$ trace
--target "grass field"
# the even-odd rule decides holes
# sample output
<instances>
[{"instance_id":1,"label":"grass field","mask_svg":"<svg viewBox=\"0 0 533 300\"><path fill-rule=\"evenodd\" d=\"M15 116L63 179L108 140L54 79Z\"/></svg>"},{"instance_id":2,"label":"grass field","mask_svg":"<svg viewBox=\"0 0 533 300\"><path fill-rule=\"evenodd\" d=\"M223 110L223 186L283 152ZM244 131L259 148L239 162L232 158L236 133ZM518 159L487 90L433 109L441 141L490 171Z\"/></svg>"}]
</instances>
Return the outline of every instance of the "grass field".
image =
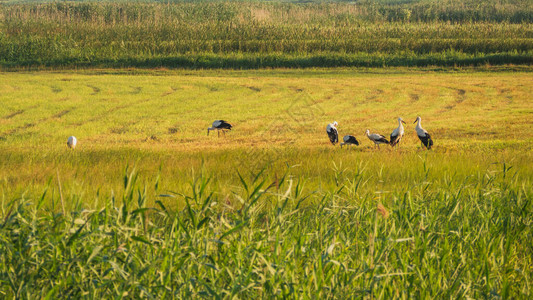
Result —
<instances>
[{"instance_id":1,"label":"grass field","mask_svg":"<svg viewBox=\"0 0 533 300\"><path fill-rule=\"evenodd\" d=\"M529 298L533 267L531 243L533 158L533 105L531 101L533 76L528 68L495 71L485 69L435 71L430 69L337 69L226 71L104 70L0 73L0 294L6 297L150 297L159 298L206 297L312 297ZM407 120L406 134L399 150L384 146L376 151L363 134L366 129L388 136L397 125L398 115ZM340 135L354 134L363 145L346 150L330 145L324 127L336 119ZM418 114L436 142L433 151L421 150L412 123ZM235 128L224 137L205 133L213 120L221 118L231 122ZM65 145L69 134L78 137L78 147L71 152Z\"/></svg>"},{"instance_id":2,"label":"grass field","mask_svg":"<svg viewBox=\"0 0 533 300\"><path fill-rule=\"evenodd\" d=\"M68 1L0 0L0 298L5 299L248 299L253 298L332 299L528 299L532 298L533 260L533 153L533 3L529 0L478 0L272 1ZM389 136L400 117L407 121L401 147L376 149L364 135L365 130ZM362 145L344 149L330 144L324 128L337 120L340 136L355 135ZM412 123L418 115L436 143L430 152L421 148ZM206 131L215 119L226 119L235 127L223 137ZM79 140L76 149L67 149L66 141L72 134Z\"/></svg>"},{"instance_id":3,"label":"grass field","mask_svg":"<svg viewBox=\"0 0 533 300\"><path fill-rule=\"evenodd\" d=\"M450 157L458 156L476 160L472 167L481 169L490 163L516 159L516 168L528 167L521 159L528 159L533 137L531 130L531 73L470 73L406 72L358 73L347 69L339 72L323 70L314 71L198 72L159 72L133 75L92 72L80 73L5 73L1 75L2 88L0 115L2 149L2 167L0 173L4 189L20 191L19 185L27 189L29 179L39 192L51 176L55 177L58 169L67 178L75 178L85 188L119 185L123 167L137 164L141 170L154 174L161 168L161 177L176 185L176 177L181 177L180 183L188 184L190 176L177 176L203 167L218 176L213 183L224 187L237 179L235 172L241 166L269 164L269 171L282 173L286 165L299 165L295 173L330 182L323 176L331 173L332 162L354 167L360 161L378 168L382 166L399 175L406 165L418 161L418 140L414 132L414 124L407 124L406 135L399 151L390 151L385 146L377 155L363 133L367 128L388 136L397 125L396 119L399 115L412 123L418 114L422 116L424 125L435 138L436 146L431 155ZM325 133L325 125L335 120L340 123L340 134L354 134L363 144L352 151L342 151L331 146ZM236 128L224 138L206 135L206 128L218 117L230 121ZM76 151L66 151L66 137L74 134L80 142ZM387 163L392 158L401 160L394 164ZM20 170L14 175L13 166Z\"/></svg>"}]
</instances>

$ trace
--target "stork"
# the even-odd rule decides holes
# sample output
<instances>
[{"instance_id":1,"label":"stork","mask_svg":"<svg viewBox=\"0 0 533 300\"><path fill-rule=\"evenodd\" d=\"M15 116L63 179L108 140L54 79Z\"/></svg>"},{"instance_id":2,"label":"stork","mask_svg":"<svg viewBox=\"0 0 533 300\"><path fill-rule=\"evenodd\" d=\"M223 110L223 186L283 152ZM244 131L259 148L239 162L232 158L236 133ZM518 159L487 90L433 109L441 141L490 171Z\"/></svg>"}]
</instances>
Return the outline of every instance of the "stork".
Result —
<instances>
[{"instance_id":1,"label":"stork","mask_svg":"<svg viewBox=\"0 0 533 300\"><path fill-rule=\"evenodd\" d=\"M368 138L373 142L375 143L379 150L379 144L389 144L389 141L382 135L375 133L370 133L369 129L367 129L365 133Z\"/></svg>"},{"instance_id":2,"label":"stork","mask_svg":"<svg viewBox=\"0 0 533 300\"><path fill-rule=\"evenodd\" d=\"M209 132L212 130L217 130L218 136L220 136L220 131L221 129L224 135L226 130L230 130L232 129L232 125L227 122L223 120L216 120L212 123L212 127L209 127L207 130L207 135L209 135Z\"/></svg>"},{"instance_id":3,"label":"stork","mask_svg":"<svg viewBox=\"0 0 533 300\"><path fill-rule=\"evenodd\" d=\"M334 122L327 125L327 133L330 140L333 145L335 145L338 141L338 132L336 126L337 128L338 124L335 120Z\"/></svg>"},{"instance_id":4,"label":"stork","mask_svg":"<svg viewBox=\"0 0 533 300\"><path fill-rule=\"evenodd\" d=\"M74 149L76 147L77 141L76 137L72 136L70 136L67 141L67 146L72 149Z\"/></svg>"},{"instance_id":5,"label":"stork","mask_svg":"<svg viewBox=\"0 0 533 300\"><path fill-rule=\"evenodd\" d=\"M393 147L398 144L399 144L404 134L404 128L402 124L402 123L406 124L400 116L398 119L399 126L394 130L393 131L390 136L390 145Z\"/></svg>"},{"instance_id":6,"label":"stork","mask_svg":"<svg viewBox=\"0 0 533 300\"><path fill-rule=\"evenodd\" d=\"M414 123L418 123L417 124L415 128L417 135L420 140L422 144L422 147L426 147L429 151L433 145L433 141L432 141L431 137L427 131L421 127L421 118L422 117L418 116Z\"/></svg>"},{"instance_id":7,"label":"stork","mask_svg":"<svg viewBox=\"0 0 533 300\"><path fill-rule=\"evenodd\" d=\"M353 136L349 135L347 135L343 137L343 143L340 143L341 149L343 145L349 145L347 146L354 145L359 145L359 141Z\"/></svg>"}]
</instances>

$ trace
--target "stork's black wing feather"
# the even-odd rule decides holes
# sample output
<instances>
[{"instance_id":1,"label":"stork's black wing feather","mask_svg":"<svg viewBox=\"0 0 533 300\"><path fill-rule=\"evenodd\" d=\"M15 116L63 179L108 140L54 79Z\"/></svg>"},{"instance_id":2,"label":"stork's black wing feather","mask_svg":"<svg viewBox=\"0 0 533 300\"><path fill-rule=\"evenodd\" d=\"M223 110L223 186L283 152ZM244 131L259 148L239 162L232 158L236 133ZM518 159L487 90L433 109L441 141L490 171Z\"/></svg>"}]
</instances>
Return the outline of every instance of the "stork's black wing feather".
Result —
<instances>
[{"instance_id":1,"label":"stork's black wing feather","mask_svg":"<svg viewBox=\"0 0 533 300\"><path fill-rule=\"evenodd\" d=\"M424 136L418 136L421 141L425 147L429 150L430 150L433 145L433 142L430 135L426 132Z\"/></svg>"},{"instance_id":2,"label":"stork's black wing feather","mask_svg":"<svg viewBox=\"0 0 533 300\"><path fill-rule=\"evenodd\" d=\"M327 131L328 136L332 144L335 145L338 141L338 133L336 129L332 127L330 131Z\"/></svg>"},{"instance_id":3,"label":"stork's black wing feather","mask_svg":"<svg viewBox=\"0 0 533 300\"><path fill-rule=\"evenodd\" d=\"M232 125L227 122L223 120L220 120L221 124L216 127L218 128L231 130L232 129Z\"/></svg>"},{"instance_id":4,"label":"stork's black wing feather","mask_svg":"<svg viewBox=\"0 0 533 300\"><path fill-rule=\"evenodd\" d=\"M380 140L379 138L377 141L387 144L389 144L389 141L385 138L386 137L382 135L378 135L380 136Z\"/></svg>"},{"instance_id":5,"label":"stork's black wing feather","mask_svg":"<svg viewBox=\"0 0 533 300\"><path fill-rule=\"evenodd\" d=\"M359 145L359 143L355 137L353 136L349 136L347 141L345 142L352 144Z\"/></svg>"},{"instance_id":6,"label":"stork's black wing feather","mask_svg":"<svg viewBox=\"0 0 533 300\"><path fill-rule=\"evenodd\" d=\"M400 135L393 136L391 133L390 140L390 145L393 147L400 142L401 139Z\"/></svg>"}]
</instances>

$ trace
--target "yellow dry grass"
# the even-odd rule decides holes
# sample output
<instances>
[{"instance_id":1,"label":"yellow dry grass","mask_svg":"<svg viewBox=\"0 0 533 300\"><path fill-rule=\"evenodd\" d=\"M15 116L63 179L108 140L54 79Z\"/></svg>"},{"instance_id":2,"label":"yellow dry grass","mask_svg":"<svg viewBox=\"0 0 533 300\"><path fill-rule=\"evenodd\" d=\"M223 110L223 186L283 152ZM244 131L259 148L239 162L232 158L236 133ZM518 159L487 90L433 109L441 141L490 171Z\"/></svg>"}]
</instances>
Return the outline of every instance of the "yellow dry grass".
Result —
<instances>
[{"instance_id":1,"label":"yellow dry grass","mask_svg":"<svg viewBox=\"0 0 533 300\"><path fill-rule=\"evenodd\" d=\"M272 176L278 176L292 165L291 174L308 178L311 186L333 187L337 171L354 174L363 169L372 174L369 184L379 184L384 191L408 185L411 179L420 175L424 164L430 165L441 176L451 172L470 174L498 167L504 161L531 174L531 168L526 165L531 159L533 105L531 101L533 76L530 72L469 72L447 73L401 70L359 72L351 69L329 70L190 71L116 72L24 72L0 74L0 184L6 197L25 191L41 190L59 171L67 191L91 193L99 189L108 193L119 189L126 165L136 165L149 184L153 185L159 171L162 176L161 188L178 191L200 172L207 173L222 192L232 190L238 179L236 172L247 173L265 167ZM400 149L392 151L383 145L378 152L364 135L366 129L388 136L397 125L396 118L402 116L408 123ZM331 146L324 127L334 120L339 121L339 135L352 134L360 140L361 146L349 150ZM436 146L431 153L421 152L412 122L420 114L424 126L433 136ZM206 136L206 130L214 119L225 119L235 126L225 137ZM71 134L79 138L76 150L68 151L66 141Z\"/></svg>"}]
</instances>

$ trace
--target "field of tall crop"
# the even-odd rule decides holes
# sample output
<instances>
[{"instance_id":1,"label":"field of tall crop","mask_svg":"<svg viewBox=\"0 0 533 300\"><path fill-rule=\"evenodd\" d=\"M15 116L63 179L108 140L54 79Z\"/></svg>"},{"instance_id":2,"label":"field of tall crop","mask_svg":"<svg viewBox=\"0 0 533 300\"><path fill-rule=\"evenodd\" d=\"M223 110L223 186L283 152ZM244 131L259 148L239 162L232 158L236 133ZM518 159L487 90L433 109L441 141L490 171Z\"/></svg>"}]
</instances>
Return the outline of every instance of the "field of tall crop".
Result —
<instances>
[{"instance_id":1,"label":"field of tall crop","mask_svg":"<svg viewBox=\"0 0 533 300\"><path fill-rule=\"evenodd\" d=\"M532 124L533 108L531 101L533 76L527 67L503 70L487 68L474 70L388 69L335 69L226 71L100 70L49 72L0 72L0 296L8 298L242 298L261 297L318 298L531 298L533 205ZM396 126L399 115L406 120L406 134L398 150L383 145L377 150L363 134L366 129L388 135ZM354 134L362 144L350 149L335 147L328 142L325 125L338 120L340 135ZM418 114L436 143L432 151L421 150L412 123ZM232 123L235 129L220 137L206 132L212 121L221 117ZM78 137L77 149L69 150L65 144L69 134Z\"/></svg>"},{"instance_id":2,"label":"field of tall crop","mask_svg":"<svg viewBox=\"0 0 533 300\"><path fill-rule=\"evenodd\" d=\"M533 61L533 3L527 0L455 1L433 1L358 1L354 3L330 2L326 3L256 2L134 2L63 2L41 3L10 1L0 5L0 67L5 68L36 67L119 67L224 68L245 69L267 67L327 67L350 66L378 67L389 66L429 66L502 65L502 64L531 65Z\"/></svg>"}]
</instances>

